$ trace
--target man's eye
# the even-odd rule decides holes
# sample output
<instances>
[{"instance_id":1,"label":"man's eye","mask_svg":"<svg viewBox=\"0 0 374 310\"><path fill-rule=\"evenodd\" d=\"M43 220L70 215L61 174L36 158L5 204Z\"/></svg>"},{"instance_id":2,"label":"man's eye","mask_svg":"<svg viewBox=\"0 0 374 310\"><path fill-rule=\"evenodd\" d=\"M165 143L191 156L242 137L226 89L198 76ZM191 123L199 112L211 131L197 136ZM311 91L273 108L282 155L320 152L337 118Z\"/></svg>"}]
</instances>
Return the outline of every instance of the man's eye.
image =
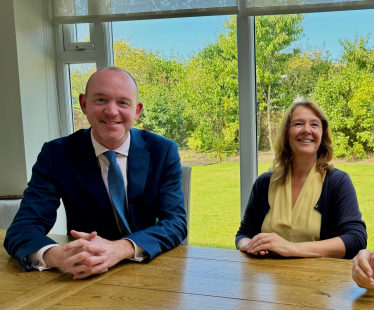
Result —
<instances>
[{"instance_id":1,"label":"man's eye","mask_svg":"<svg viewBox=\"0 0 374 310\"><path fill-rule=\"evenodd\" d=\"M97 98L96 101L101 103L106 101L105 100L104 98L103 98Z\"/></svg>"},{"instance_id":2,"label":"man's eye","mask_svg":"<svg viewBox=\"0 0 374 310\"><path fill-rule=\"evenodd\" d=\"M119 102L118 103L118 104L123 105L129 105L129 103L127 102L121 101Z\"/></svg>"}]
</instances>

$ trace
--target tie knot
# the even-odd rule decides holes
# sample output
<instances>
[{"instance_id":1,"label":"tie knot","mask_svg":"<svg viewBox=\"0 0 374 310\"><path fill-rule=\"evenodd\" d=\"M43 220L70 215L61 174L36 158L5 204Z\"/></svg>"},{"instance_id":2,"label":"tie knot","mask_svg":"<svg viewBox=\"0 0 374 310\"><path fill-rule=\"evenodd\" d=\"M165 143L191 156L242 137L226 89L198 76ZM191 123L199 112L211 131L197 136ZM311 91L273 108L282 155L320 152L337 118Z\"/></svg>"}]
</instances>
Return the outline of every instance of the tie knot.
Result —
<instances>
[{"instance_id":1,"label":"tie knot","mask_svg":"<svg viewBox=\"0 0 374 310\"><path fill-rule=\"evenodd\" d=\"M106 157L110 163L116 163L116 159L117 153L114 151L107 151L103 153Z\"/></svg>"}]
</instances>

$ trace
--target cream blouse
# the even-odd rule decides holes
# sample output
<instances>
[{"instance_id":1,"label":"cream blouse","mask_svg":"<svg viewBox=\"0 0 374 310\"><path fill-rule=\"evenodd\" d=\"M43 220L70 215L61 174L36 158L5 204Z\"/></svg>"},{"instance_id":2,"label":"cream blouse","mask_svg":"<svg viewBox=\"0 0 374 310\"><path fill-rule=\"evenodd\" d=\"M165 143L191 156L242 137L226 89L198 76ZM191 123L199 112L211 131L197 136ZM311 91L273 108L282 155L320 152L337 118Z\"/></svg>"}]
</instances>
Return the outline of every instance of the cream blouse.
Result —
<instances>
[{"instance_id":1,"label":"cream blouse","mask_svg":"<svg viewBox=\"0 0 374 310\"><path fill-rule=\"evenodd\" d=\"M292 242L320 241L321 217L321 213L315 208L319 207L316 205L321 195L324 178L316 169L316 163L309 173L300 193L293 208L292 207L291 170L290 168L287 176L286 183L282 185L275 184L274 182L270 182L268 193L268 201L270 206L270 210L266 215L261 230L262 233L269 233L274 232L286 240Z\"/></svg>"}]
</instances>

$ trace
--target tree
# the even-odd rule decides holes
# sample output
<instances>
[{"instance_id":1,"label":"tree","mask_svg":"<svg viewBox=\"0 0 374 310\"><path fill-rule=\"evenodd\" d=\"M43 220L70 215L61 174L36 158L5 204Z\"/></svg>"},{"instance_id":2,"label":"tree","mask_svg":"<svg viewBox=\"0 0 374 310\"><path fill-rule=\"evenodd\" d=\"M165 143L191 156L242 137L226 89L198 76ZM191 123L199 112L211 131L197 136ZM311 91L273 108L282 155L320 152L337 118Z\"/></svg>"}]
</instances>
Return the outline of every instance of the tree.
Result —
<instances>
[{"instance_id":1,"label":"tree","mask_svg":"<svg viewBox=\"0 0 374 310\"><path fill-rule=\"evenodd\" d=\"M330 121L333 132L333 138L334 152L336 157L361 158L366 158L368 151L372 151L374 146L374 137L372 132L374 123L374 50L367 47L368 40L368 36L362 37L357 36L353 41L345 40L341 41L343 52L341 62L336 66L332 66L327 75L320 78L317 84L315 91L314 98L325 111Z\"/></svg>"},{"instance_id":2,"label":"tree","mask_svg":"<svg viewBox=\"0 0 374 310\"><path fill-rule=\"evenodd\" d=\"M195 150L204 151L210 151L214 153L231 152L237 150L239 141L238 130L238 95L236 29L236 20L233 16L223 24L224 30L218 34L218 38L214 44L209 44L190 59L186 65L186 72L184 100L186 107L185 111L190 127L195 129L190 131L189 146ZM302 31L302 25L303 15L289 15L285 16L256 17L256 51L258 92L260 104L264 102L268 112L269 138L271 146L271 105L275 104L274 98L277 94L274 85L279 83L285 61L291 57L284 50L299 37Z\"/></svg>"},{"instance_id":3,"label":"tree","mask_svg":"<svg viewBox=\"0 0 374 310\"><path fill-rule=\"evenodd\" d=\"M189 147L200 152L210 152L212 157L216 157L219 161L225 159L227 153L237 152L238 146L238 92L237 69L236 44L236 28L235 19L233 18L224 24L226 31L218 34L218 40L213 44L209 44L190 59L186 64L182 88L185 108L185 114L187 118L190 135L188 142Z\"/></svg>"},{"instance_id":4,"label":"tree","mask_svg":"<svg viewBox=\"0 0 374 310\"><path fill-rule=\"evenodd\" d=\"M300 51L302 52L293 54L285 63L283 74L280 79L277 102L278 104L278 109L285 110L291 105L295 98L302 97L310 98L312 95L317 82L320 77L324 76L329 72L331 65L331 61L329 58L329 54L324 52L323 50L315 49L314 50Z\"/></svg>"},{"instance_id":5,"label":"tree","mask_svg":"<svg viewBox=\"0 0 374 310\"><path fill-rule=\"evenodd\" d=\"M177 142L179 146L184 146L187 137L186 120L184 117L184 109L182 105L182 99L178 87L183 71L183 64L179 59L175 58L166 59L157 52L153 52L133 47L131 43L123 39L114 41L115 65L129 72L134 77L138 84L140 92L140 101L142 101L145 107L137 125L138 128L143 128L164 136Z\"/></svg>"},{"instance_id":6,"label":"tree","mask_svg":"<svg viewBox=\"0 0 374 310\"><path fill-rule=\"evenodd\" d=\"M286 50L292 42L296 41L300 36L303 30L302 24L304 17L301 13L294 15L282 15L264 16L256 17L256 55L257 87L258 101L260 105L266 106L267 113L268 137L271 150L273 150L272 139L272 128L271 119L274 108L277 104L277 84L279 84L281 76L284 75L284 65L291 55ZM299 51L292 51L294 53Z\"/></svg>"},{"instance_id":7,"label":"tree","mask_svg":"<svg viewBox=\"0 0 374 310\"><path fill-rule=\"evenodd\" d=\"M85 91L85 88L88 80L91 75L96 71L94 66L90 64L83 64L81 65L80 65L79 69L73 70L71 68L71 76L72 94L72 98L74 110L79 109L80 112L79 99L79 95L83 93L84 95Z\"/></svg>"}]
</instances>

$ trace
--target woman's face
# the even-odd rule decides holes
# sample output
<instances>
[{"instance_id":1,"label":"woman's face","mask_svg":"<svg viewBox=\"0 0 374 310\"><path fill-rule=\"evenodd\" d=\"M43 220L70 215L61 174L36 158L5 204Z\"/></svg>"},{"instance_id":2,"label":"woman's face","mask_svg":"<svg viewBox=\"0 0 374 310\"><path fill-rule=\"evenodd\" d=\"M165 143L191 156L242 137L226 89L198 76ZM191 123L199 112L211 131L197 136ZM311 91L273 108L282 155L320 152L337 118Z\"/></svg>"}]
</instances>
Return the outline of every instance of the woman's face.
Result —
<instances>
[{"instance_id":1,"label":"woman's face","mask_svg":"<svg viewBox=\"0 0 374 310\"><path fill-rule=\"evenodd\" d=\"M299 106L292 112L290 126L288 130L288 134L289 136L288 140L292 153L292 157L299 156L303 156L308 155L317 157L317 152L320 145L323 132L322 122L310 107Z\"/></svg>"}]
</instances>

